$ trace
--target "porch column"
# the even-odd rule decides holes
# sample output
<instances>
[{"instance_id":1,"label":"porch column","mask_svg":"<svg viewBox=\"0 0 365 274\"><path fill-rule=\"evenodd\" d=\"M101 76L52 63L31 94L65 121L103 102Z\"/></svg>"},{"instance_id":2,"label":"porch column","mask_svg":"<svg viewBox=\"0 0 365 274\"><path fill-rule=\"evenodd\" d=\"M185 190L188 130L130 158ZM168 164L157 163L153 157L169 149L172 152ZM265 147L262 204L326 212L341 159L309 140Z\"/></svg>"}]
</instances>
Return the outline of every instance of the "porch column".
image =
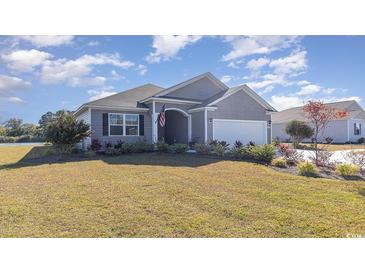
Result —
<instances>
[{"instance_id":1,"label":"porch column","mask_svg":"<svg viewBox=\"0 0 365 274\"><path fill-rule=\"evenodd\" d=\"M158 140L158 124L156 123L158 114L155 111L155 101L152 101L152 132L152 143L156 143Z\"/></svg>"},{"instance_id":2,"label":"porch column","mask_svg":"<svg viewBox=\"0 0 365 274\"><path fill-rule=\"evenodd\" d=\"M188 120L188 142L191 142L192 140L192 119L191 115L189 115L187 116Z\"/></svg>"}]
</instances>

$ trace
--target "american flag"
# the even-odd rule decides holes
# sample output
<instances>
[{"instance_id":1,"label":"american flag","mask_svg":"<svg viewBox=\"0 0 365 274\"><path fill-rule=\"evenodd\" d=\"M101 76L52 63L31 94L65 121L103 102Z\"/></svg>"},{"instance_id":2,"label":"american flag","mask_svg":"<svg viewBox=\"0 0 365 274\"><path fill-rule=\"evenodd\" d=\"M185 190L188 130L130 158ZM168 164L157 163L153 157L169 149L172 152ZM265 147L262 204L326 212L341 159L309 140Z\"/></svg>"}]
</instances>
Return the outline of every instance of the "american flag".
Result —
<instances>
[{"instance_id":1,"label":"american flag","mask_svg":"<svg viewBox=\"0 0 365 274\"><path fill-rule=\"evenodd\" d=\"M159 114L159 120L158 118L159 124L162 127L166 126L165 125L165 119L166 121L165 114L165 105L163 105Z\"/></svg>"}]
</instances>

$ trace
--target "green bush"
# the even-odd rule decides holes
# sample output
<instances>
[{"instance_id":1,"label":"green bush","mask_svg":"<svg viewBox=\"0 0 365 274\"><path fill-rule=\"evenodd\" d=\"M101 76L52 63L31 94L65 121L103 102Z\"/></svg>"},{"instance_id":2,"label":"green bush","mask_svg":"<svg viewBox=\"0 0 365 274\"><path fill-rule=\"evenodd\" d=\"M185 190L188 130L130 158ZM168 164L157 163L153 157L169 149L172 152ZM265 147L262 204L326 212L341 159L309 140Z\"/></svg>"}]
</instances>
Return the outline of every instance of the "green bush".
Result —
<instances>
[{"instance_id":1,"label":"green bush","mask_svg":"<svg viewBox=\"0 0 365 274\"><path fill-rule=\"evenodd\" d=\"M52 143L61 153L68 152L78 143L84 138L90 136L90 129L89 125L82 120L78 121L75 116L66 112L62 112L59 117L51 122L47 125L45 133L45 137L46 141Z\"/></svg>"},{"instance_id":2,"label":"green bush","mask_svg":"<svg viewBox=\"0 0 365 274\"><path fill-rule=\"evenodd\" d=\"M137 151L136 146L134 143L124 143L119 150L119 153L124 154L135 153Z\"/></svg>"},{"instance_id":3,"label":"green bush","mask_svg":"<svg viewBox=\"0 0 365 274\"><path fill-rule=\"evenodd\" d=\"M115 156L119 154L120 154L120 150L116 149L112 147L107 147L105 150L105 155L110 156Z\"/></svg>"},{"instance_id":4,"label":"green bush","mask_svg":"<svg viewBox=\"0 0 365 274\"><path fill-rule=\"evenodd\" d=\"M298 171L299 175L306 176L314 176L316 175L318 171L316 167L310 162L306 161L306 162L299 163L297 166Z\"/></svg>"},{"instance_id":5,"label":"green bush","mask_svg":"<svg viewBox=\"0 0 365 274\"><path fill-rule=\"evenodd\" d=\"M157 146L157 150L160 152L167 152L169 148L169 145L163 140L159 141L158 141L156 145Z\"/></svg>"},{"instance_id":6,"label":"green bush","mask_svg":"<svg viewBox=\"0 0 365 274\"><path fill-rule=\"evenodd\" d=\"M215 144L211 146L212 148L212 150L213 154L218 155L216 156L222 157L224 156L227 150L227 147L223 144L218 144L220 143L216 144Z\"/></svg>"},{"instance_id":7,"label":"green bush","mask_svg":"<svg viewBox=\"0 0 365 274\"><path fill-rule=\"evenodd\" d=\"M284 158L280 157L281 158L277 158L272 161L272 165L276 167L283 168L287 167L286 166L286 160Z\"/></svg>"},{"instance_id":8,"label":"green bush","mask_svg":"<svg viewBox=\"0 0 365 274\"><path fill-rule=\"evenodd\" d=\"M170 145L169 148L169 152L174 153L179 153L177 154L184 153L188 150L188 146L186 144L182 144L176 143L177 144Z\"/></svg>"},{"instance_id":9,"label":"green bush","mask_svg":"<svg viewBox=\"0 0 365 274\"><path fill-rule=\"evenodd\" d=\"M357 175L359 171L359 167L353 164L340 164L336 166L336 172L337 174L345 177L348 176L353 176Z\"/></svg>"},{"instance_id":10,"label":"green bush","mask_svg":"<svg viewBox=\"0 0 365 274\"><path fill-rule=\"evenodd\" d=\"M273 145L265 144L266 145L256 146L251 146L249 149L249 153L248 153L252 158L254 160L265 163L270 164L274 158L276 153L276 150L274 146Z\"/></svg>"},{"instance_id":11,"label":"green bush","mask_svg":"<svg viewBox=\"0 0 365 274\"><path fill-rule=\"evenodd\" d=\"M362 137L358 139L358 144L362 144L365 143L365 138L363 137Z\"/></svg>"},{"instance_id":12,"label":"green bush","mask_svg":"<svg viewBox=\"0 0 365 274\"><path fill-rule=\"evenodd\" d=\"M134 144L134 152L138 153L147 152L152 152L154 150L154 146L151 144L146 143L148 142L137 142L135 143Z\"/></svg>"},{"instance_id":13,"label":"green bush","mask_svg":"<svg viewBox=\"0 0 365 274\"><path fill-rule=\"evenodd\" d=\"M230 151L231 155L235 158L237 159L241 159L248 158L247 155L248 157L248 147L247 147L241 146L243 147L233 147Z\"/></svg>"},{"instance_id":14,"label":"green bush","mask_svg":"<svg viewBox=\"0 0 365 274\"><path fill-rule=\"evenodd\" d=\"M194 148L197 154L203 155L207 155L211 153L212 149L210 145L207 144L197 143L194 146Z\"/></svg>"},{"instance_id":15,"label":"green bush","mask_svg":"<svg viewBox=\"0 0 365 274\"><path fill-rule=\"evenodd\" d=\"M16 137L8 136L0 136L0 143L12 143L16 142L17 138Z\"/></svg>"}]
</instances>

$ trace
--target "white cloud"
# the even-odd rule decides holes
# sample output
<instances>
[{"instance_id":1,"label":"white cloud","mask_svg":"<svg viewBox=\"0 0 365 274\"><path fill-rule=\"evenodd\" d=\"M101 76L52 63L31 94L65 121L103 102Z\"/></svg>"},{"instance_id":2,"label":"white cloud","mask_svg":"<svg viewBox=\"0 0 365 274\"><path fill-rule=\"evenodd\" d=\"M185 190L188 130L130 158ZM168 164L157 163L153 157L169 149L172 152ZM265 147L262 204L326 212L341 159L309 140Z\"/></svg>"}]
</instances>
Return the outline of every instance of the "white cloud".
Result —
<instances>
[{"instance_id":1,"label":"white cloud","mask_svg":"<svg viewBox=\"0 0 365 274\"><path fill-rule=\"evenodd\" d=\"M297 52L292 52L289 56L281 58L276 59L270 62L269 66L274 69L274 72L278 74L287 74L290 76L297 76L299 71L299 73L303 71L307 68L306 51L301 51Z\"/></svg>"},{"instance_id":2,"label":"white cloud","mask_svg":"<svg viewBox=\"0 0 365 274\"><path fill-rule=\"evenodd\" d=\"M167 35L163 36L154 36L153 43L152 47L154 48L154 52L152 52L145 58L147 62L152 63L158 63L162 61L166 61L176 56L179 52L179 51L183 49L188 45L194 44L202 38L202 36L186 35Z\"/></svg>"},{"instance_id":3,"label":"white cloud","mask_svg":"<svg viewBox=\"0 0 365 274\"><path fill-rule=\"evenodd\" d=\"M69 81L69 85L73 87L78 87L95 86L102 86L105 84L106 80L106 78L101 76L96 76L98 77L75 77L70 79Z\"/></svg>"},{"instance_id":4,"label":"white cloud","mask_svg":"<svg viewBox=\"0 0 365 274\"><path fill-rule=\"evenodd\" d=\"M5 75L0 75L0 91L1 93L8 92L23 90L27 89L31 87L31 83L27 81L24 81L24 80L17 77L13 77Z\"/></svg>"},{"instance_id":5,"label":"white cloud","mask_svg":"<svg viewBox=\"0 0 365 274\"><path fill-rule=\"evenodd\" d=\"M301 86L304 85L308 85L312 83L306 80L300 80L302 81L298 81L297 84L297 85Z\"/></svg>"},{"instance_id":6,"label":"white cloud","mask_svg":"<svg viewBox=\"0 0 365 274\"><path fill-rule=\"evenodd\" d=\"M282 49L287 48L297 43L299 39L297 36L226 36L224 41L231 44L232 50L227 54L223 56L223 61L231 61L236 59L254 54L268 54L274 51Z\"/></svg>"},{"instance_id":7,"label":"white cloud","mask_svg":"<svg viewBox=\"0 0 365 274\"><path fill-rule=\"evenodd\" d=\"M117 71L113 70L111 71L112 79L115 80L119 80L123 78Z\"/></svg>"},{"instance_id":8,"label":"white cloud","mask_svg":"<svg viewBox=\"0 0 365 274\"><path fill-rule=\"evenodd\" d=\"M258 89L265 88L272 85L281 85L286 86L290 84L291 83L288 83L283 75L267 74L266 74L262 76L262 80L260 81L255 81L246 83L250 88L254 89Z\"/></svg>"},{"instance_id":9,"label":"white cloud","mask_svg":"<svg viewBox=\"0 0 365 274\"><path fill-rule=\"evenodd\" d=\"M15 96L11 96L11 97L6 98L7 101L15 103L20 103L25 102L20 98Z\"/></svg>"},{"instance_id":10,"label":"white cloud","mask_svg":"<svg viewBox=\"0 0 365 274\"><path fill-rule=\"evenodd\" d=\"M31 50L20 50L14 51L8 54L5 54L1 55L1 59L5 62L10 69L23 72L28 72L33 71L34 67L38 66L42 64L47 60L53 57L52 55L46 52L33 49Z\"/></svg>"},{"instance_id":11,"label":"white cloud","mask_svg":"<svg viewBox=\"0 0 365 274\"><path fill-rule=\"evenodd\" d=\"M88 93L90 96L89 100L92 101L106 97L112 95L113 95L117 93L109 90L88 90Z\"/></svg>"},{"instance_id":12,"label":"white cloud","mask_svg":"<svg viewBox=\"0 0 365 274\"><path fill-rule=\"evenodd\" d=\"M140 75L145 75L147 72L147 67L144 65L140 64L139 66L138 64L137 71L138 71Z\"/></svg>"},{"instance_id":13,"label":"white cloud","mask_svg":"<svg viewBox=\"0 0 365 274\"><path fill-rule=\"evenodd\" d=\"M296 107L304 105L304 101L298 97L296 96L284 96L273 95L271 98L270 104L276 109L280 111L286 109L294 107Z\"/></svg>"},{"instance_id":14,"label":"white cloud","mask_svg":"<svg viewBox=\"0 0 365 274\"><path fill-rule=\"evenodd\" d=\"M334 88L326 88L321 91L326 94L331 94L335 92L337 90Z\"/></svg>"},{"instance_id":15,"label":"white cloud","mask_svg":"<svg viewBox=\"0 0 365 274\"><path fill-rule=\"evenodd\" d=\"M269 59L265 57L263 58L253 59L248 62L247 61L246 68L247 68L251 70L258 70L262 68L264 66L268 65L270 63L270 59Z\"/></svg>"},{"instance_id":16,"label":"white cloud","mask_svg":"<svg viewBox=\"0 0 365 274\"><path fill-rule=\"evenodd\" d=\"M224 82L222 83L227 83L231 81L233 77L229 75L225 75L221 77L220 81Z\"/></svg>"},{"instance_id":17,"label":"white cloud","mask_svg":"<svg viewBox=\"0 0 365 274\"><path fill-rule=\"evenodd\" d=\"M95 55L84 55L77 59L73 60L62 59L52 60L47 60L44 64L41 70L41 82L44 84L48 84L61 83L65 82L71 85L75 80L75 78L80 78L88 76L96 65L110 65L126 69L135 66L133 62L121 60L118 54L111 55L103 54L97 54Z\"/></svg>"},{"instance_id":18,"label":"white cloud","mask_svg":"<svg viewBox=\"0 0 365 274\"><path fill-rule=\"evenodd\" d=\"M91 41L86 44L91 47L92 47L100 45L101 44L97 41Z\"/></svg>"},{"instance_id":19,"label":"white cloud","mask_svg":"<svg viewBox=\"0 0 365 274\"><path fill-rule=\"evenodd\" d=\"M54 46L58 46L72 43L74 36L68 35L29 35L25 36L19 36L20 39L27 41L33 45L40 48L43 47Z\"/></svg>"},{"instance_id":20,"label":"white cloud","mask_svg":"<svg viewBox=\"0 0 365 274\"><path fill-rule=\"evenodd\" d=\"M317 85L313 84L308 84L310 85L303 86L300 91L296 93L297 95L302 96L309 95L317 93L321 90L321 87Z\"/></svg>"},{"instance_id":21,"label":"white cloud","mask_svg":"<svg viewBox=\"0 0 365 274\"><path fill-rule=\"evenodd\" d=\"M28 89L31 87L31 83L17 77L13 77L5 75L0 75L0 99L9 102L15 103L19 103L23 102L23 100L13 94L14 92Z\"/></svg>"}]
</instances>

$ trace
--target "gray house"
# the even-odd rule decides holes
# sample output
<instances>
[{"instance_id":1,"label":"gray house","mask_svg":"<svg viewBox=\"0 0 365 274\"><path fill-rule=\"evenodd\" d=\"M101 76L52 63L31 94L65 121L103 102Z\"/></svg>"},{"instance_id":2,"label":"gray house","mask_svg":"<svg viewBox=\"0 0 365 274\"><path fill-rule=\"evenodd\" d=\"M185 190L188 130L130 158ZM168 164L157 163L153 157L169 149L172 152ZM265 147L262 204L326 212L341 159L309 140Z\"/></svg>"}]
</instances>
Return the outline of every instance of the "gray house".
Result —
<instances>
[{"instance_id":1,"label":"gray house","mask_svg":"<svg viewBox=\"0 0 365 274\"><path fill-rule=\"evenodd\" d=\"M331 137L335 143L357 142L360 137L365 137L365 133L363 129L365 122L365 110L355 101L340 101L342 102L329 103L327 105L338 110L345 110L349 113L347 116L330 122L324 132L320 132L320 141L324 141L325 137ZM302 107L296 107L272 114L272 134L273 138L279 138L282 142L291 139L285 132L285 126L289 121L296 120L308 122L308 121L305 117ZM304 141L310 141L309 139Z\"/></svg>"},{"instance_id":2,"label":"gray house","mask_svg":"<svg viewBox=\"0 0 365 274\"><path fill-rule=\"evenodd\" d=\"M210 73L205 73L168 88L163 88L152 84L148 84L125 91L97 100L86 103L80 106L75 112L76 119L82 119L91 125L91 137L83 141L83 148L87 147L93 138L99 139L103 145L105 142L115 143L120 140L127 142L145 141L151 143L157 142L163 138L167 143L187 143L191 141L204 143L214 139L224 140L231 144L238 140L244 143L252 141L258 144L263 144L271 141L271 113L277 111L246 85L229 88ZM156 122L163 105L165 105L166 124L163 128Z\"/></svg>"}]
</instances>

